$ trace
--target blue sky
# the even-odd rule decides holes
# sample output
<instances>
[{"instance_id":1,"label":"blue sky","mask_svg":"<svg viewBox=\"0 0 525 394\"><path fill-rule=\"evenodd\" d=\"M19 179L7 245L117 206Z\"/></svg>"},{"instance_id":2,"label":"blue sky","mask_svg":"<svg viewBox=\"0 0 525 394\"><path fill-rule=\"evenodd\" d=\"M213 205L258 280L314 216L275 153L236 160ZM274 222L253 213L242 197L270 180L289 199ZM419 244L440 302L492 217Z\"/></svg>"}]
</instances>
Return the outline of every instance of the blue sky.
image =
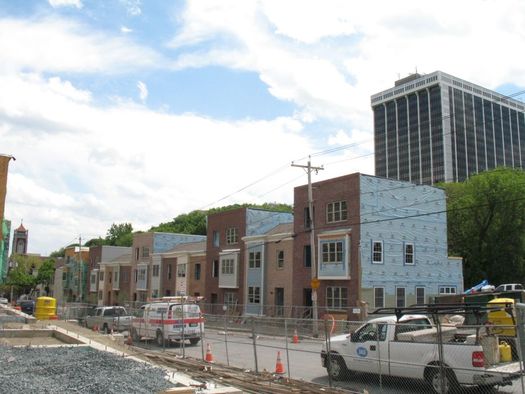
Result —
<instances>
[{"instance_id":1,"label":"blue sky","mask_svg":"<svg viewBox=\"0 0 525 394\"><path fill-rule=\"evenodd\" d=\"M249 0L142 1L138 0L0 0L0 87L0 152L16 156L9 169L6 215L17 226L22 219L30 232L30 252L45 254L62 247L80 235L85 239L104 235L112 223L131 222L138 231L193 210L234 203L293 202L293 187L306 183L305 173L289 165L313 154L313 164L326 168L313 178L319 180L356 172L373 174L373 123L369 96L393 86L394 81L417 70L424 73L440 70L508 95L525 89L522 43L525 35L525 5L517 0L502 3L494 0L454 2L447 0L434 5L410 0L400 6L385 0L370 3L345 1Z\"/></svg>"}]
</instances>

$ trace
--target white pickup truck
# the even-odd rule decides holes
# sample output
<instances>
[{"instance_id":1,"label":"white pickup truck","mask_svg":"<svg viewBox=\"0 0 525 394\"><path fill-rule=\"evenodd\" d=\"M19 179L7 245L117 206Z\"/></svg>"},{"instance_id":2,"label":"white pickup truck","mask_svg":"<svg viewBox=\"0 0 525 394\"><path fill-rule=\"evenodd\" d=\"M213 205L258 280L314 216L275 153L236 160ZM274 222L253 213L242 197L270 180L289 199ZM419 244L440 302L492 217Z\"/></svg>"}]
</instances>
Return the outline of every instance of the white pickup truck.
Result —
<instances>
[{"instance_id":1,"label":"white pickup truck","mask_svg":"<svg viewBox=\"0 0 525 394\"><path fill-rule=\"evenodd\" d=\"M520 362L501 363L495 359L494 345L498 347L497 337L487 337L480 341L480 331L471 330L460 333L456 327L442 325L439 335L437 329L425 315L404 315L399 320L394 316L387 316L370 320L350 335L339 335L328 339L321 352L322 364L334 380L340 380L354 371L424 380L429 383L435 393L451 393L462 385L495 386L512 384L512 380L516 379L520 376ZM438 336L442 338L443 346L438 345ZM491 344L492 350L486 348Z\"/></svg>"}]
</instances>

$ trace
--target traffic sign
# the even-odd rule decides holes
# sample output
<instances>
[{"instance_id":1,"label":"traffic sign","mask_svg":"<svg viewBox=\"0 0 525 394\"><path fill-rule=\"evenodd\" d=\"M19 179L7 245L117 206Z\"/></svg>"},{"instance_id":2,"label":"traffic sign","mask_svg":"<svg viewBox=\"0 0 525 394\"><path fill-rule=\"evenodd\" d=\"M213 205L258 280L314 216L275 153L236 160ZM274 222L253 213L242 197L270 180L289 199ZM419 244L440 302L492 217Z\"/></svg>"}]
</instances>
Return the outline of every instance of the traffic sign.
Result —
<instances>
[{"instance_id":1,"label":"traffic sign","mask_svg":"<svg viewBox=\"0 0 525 394\"><path fill-rule=\"evenodd\" d=\"M320 285L320 280L317 278L312 278L311 281L311 288L314 289L318 289Z\"/></svg>"}]
</instances>

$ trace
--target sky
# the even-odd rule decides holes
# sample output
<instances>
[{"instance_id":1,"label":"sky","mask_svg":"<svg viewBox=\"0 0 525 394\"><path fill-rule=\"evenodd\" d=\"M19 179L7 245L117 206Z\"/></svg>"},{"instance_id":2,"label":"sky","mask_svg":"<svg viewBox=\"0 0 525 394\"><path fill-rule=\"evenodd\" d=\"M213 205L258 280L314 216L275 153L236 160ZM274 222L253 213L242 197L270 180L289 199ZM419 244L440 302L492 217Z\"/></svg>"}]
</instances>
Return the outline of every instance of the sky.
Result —
<instances>
[{"instance_id":1,"label":"sky","mask_svg":"<svg viewBox=\"0 0 525 394\"><path fill-rule=\"evenodd\" d=\"M22 222L29 231L29 252L45 255L72 243L105 235L112 223L132 223L134 230L144 230L190 211L238 203L293 203L293 188L307 183L306 172L294 164L324 166L312 179L317 181L357 172L374 175L373 120L369 96L392 87L395 80L417 72L426 74L439 70L508 95L525 89L525 2L481 0L426 2L417 1L279 0L141 0L0 0L0 153L15 156L9 167L5 215L15 229Z\"/></svg>"}]
</instances>

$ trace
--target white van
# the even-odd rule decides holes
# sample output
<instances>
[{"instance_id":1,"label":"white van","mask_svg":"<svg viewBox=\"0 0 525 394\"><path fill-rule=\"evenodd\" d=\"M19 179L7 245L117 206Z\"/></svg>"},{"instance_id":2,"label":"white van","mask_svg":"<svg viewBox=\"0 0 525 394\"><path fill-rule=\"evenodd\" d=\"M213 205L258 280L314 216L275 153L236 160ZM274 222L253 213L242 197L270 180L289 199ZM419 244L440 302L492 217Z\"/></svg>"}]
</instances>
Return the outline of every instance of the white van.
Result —
<instances>
[{"instance_id":1,"label":"white van","mask_svg":"<svg viewBox=\"0 0 525 394\"><path fill-rule=\"evenodd\" d=\"M204 320L199 305L191 297L163 297L143 306L139 311L138 316L134 317L132 323L131 334L134 341L138 341L142 338L156 339L159 346L163 346L166 343L173 341L179 342L189 340L192 345L195 345L201 340L204 333Z\"/></svg>"},{"instance_id":2,"label":"white van","mask_svg":"<svg viewBox=\"0 0 525 394\"><path fill-rule=\"evenodd\" d=\"M522 285L520 284L501 284L503 285L499 285L495 290L495 292L510 291L517 291L522 290L524 289Z\"/></svg>"}]
</instances>

